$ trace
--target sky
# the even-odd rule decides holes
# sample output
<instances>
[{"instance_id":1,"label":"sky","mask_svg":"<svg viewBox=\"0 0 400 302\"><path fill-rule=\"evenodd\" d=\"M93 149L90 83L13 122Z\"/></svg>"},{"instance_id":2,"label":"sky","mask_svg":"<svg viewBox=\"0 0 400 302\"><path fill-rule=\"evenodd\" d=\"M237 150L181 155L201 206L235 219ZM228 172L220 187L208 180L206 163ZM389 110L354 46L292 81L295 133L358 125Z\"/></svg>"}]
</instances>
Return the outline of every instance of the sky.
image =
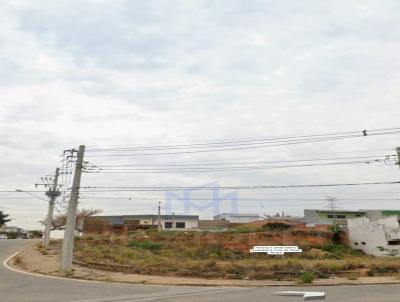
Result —
<instances>
[{"instance_id":1,"label":"sky","mask_svg":"<svg viewBox=\"0 0 400 302\"><path fill-rule=\"evenodd\" d=\"M317 134L399 127L400 65L400 5L399 1L294 1L188 0L106 1L102 0L34 1L4 0L0 5L0 191L43 190L34 186L42 176L54 173L63 151L85 144L88 148L126 146L151 146ZM192 186L279 185L389 181L399 181L399 169L392 164L371 164L303 167L292 168L200 173L83 174L82 186ZM85 157L94 165L117 163L135 165L180 163L290 160L331 156L392 155L400 143L398 135L370 136L353 139L221 152L116 158L112 157ZM238 194L238 212L268 214L283 211L294 216L302 215L303 208L323 208L327 206L326 196L336 196L339 209L375 208L400 208L398 185L376 186L262 190L248 192L229 190L222 194ZM104 214L155 213L158 201L163 201L163 212L168 206L163 192L109 192L94 194L81 192L81 208L101 208ZM31 229L40 227L39 221L46 215L47 202L26 193L1 192L0 209L11 215L12 224ZM202 210L193 208L191 212L207 219L216 214L206 201L197 201ZM174 200L171 211L179 215L183 210L182 201ZM197 199L209 199L212 192L195 192ZM221 204L221 211L231 211L232 201ZM37 196L46 198L40 191Z\"/></svg>"}]
</instances>

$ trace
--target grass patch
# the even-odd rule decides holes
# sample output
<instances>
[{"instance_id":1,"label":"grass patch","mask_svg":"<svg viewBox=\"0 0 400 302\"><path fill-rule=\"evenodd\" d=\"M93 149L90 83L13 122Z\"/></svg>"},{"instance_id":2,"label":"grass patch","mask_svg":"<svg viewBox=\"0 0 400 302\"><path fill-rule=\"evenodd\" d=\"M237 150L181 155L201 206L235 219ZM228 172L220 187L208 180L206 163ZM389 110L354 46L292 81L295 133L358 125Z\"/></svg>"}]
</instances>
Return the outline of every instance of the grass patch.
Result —
<instances>
[{"instance_id":1,"label":"grass patch","mask_svg":"<svg viewBox=\"0 0 400 302\"><path fill-rule=\"evenodd\" d=\"M228 234L235 234L252 233L262 232L264 231L263 228L259 227L238 227L234 228L231 228L225 232Z\"/></svg>"},{"instance_id":2,"label":"grass patch","mask_svg":"<svg viewBox=\"0 0 400 302\"><path fill-rule=\"evenodd\" d=\"M305 284L309 284L313 283L313 282L315 278L315 277L314 273L310 272L303 272L299 277L299 279L300 283Z\"/></svg>"},{"instance_id":3,"label":"grass patch","mask_svg":"<svg viewBox=\"0 0 400 302\"><path fill-rule=\"evenodd\" d=\"M149 250L154 251L159 250L161 249L161 245L149 240L139 241L133 240L127 245L132 248L137 248Z\"/></svg>"},{"instance_id":4,"label":"grass patch","mask_svg":"<svg viewBox=\"0 0 400 302\"><path fill-rule=\"evenodd\" d=\"M261 228L267 231L282 231L286 230L290 228L290 225L284 223L278 222L274 222L276 223L270 223L266 224Z\"/></svg>"},{"instance_id":5,"label":"grass patch","mask_svg":"<svg viewBox=\"0 0 400 302\"><path fill-rule=\"evenodd\" d=\"M115 266L115 270L130 273L156 275L230 278L234 279L247 278L259 280L267 279L284 280L298 280L307 284L307 278L328 278L333 275L348 278L350 272L366 271L371 275L390 275L397 274L400 270L400 258L394 257L378 257L368 256L345 246L331 243L316 245L300 245L304 252L300 254L289 254L284 257L261 254L250 254L249 249L255 240L262 240L269 246L268 240L275 240L277 231L251 234L231 233L215 234L196 232L177 232L169 231L161 232L150 230L123 236L97 236L81 239L75 242L75 259L86 262Z\"/></svg>"},{"instance_id":6,"label":"grass patch","mask_svg":"<svg viewBox=\"0 0 400 302\"><path fill-rule=\"evenodd\" d=\"M64 276L68 278L72 278L74 275L74 271L73 270L69 270L69 271L64 272Z\"/></svg>"},{"instance_id":7,"label":"grass patch","mask_svg":"<svg viewBox=\"0 0 400 302\"><path fill-rule=\"evenodd\" d=\"M359 274L357 273L350 273L346 276L348 280L357 280L359 278Z\"/></svg>"}]
</instances>

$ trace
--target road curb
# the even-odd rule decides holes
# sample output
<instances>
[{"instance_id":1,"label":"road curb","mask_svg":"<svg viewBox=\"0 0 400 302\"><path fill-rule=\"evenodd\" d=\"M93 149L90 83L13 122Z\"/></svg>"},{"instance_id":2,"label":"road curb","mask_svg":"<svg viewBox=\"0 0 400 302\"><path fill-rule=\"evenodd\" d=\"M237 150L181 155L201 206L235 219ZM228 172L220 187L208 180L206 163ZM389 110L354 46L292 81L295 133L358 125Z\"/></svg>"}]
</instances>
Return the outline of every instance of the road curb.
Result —
<instances>
[{"instance_id":1,"label":"road curb","mask_svg":"<svg viewBox=\"0 0 400 302\"><path fill-rule=\"evenodd\" d=\"M205 287L209 287L244 288L276 287L302 287L341 286L352 286L375 285L396 285L400 284L400 281L392 282L361 283L353 283L327 284L261 284L257 285L253 284L245 284L241 285L235 284L236 285L218 284L211 285L209 284L187 283L183 284L175 283L176 284L168 283L163 283L155 284L157 283L135 282L113 281L108 281L94 280L75 278L71 278L59 276L54 276L42 273L37 273L29 272L10 264L11 260L23 252L24 251L20 251L15 253L9 257L3 262L3 266L7 269L13 271L17 273L21 273L27 275L45 278L74 281L76 282L87 283L108 284L113 283L129 285L128 284L151 286L186 286Z\"/></svg>"},{"instance_id":2,"label":"road curb","mask_svg":"<svg viewBox=\"0 0 400 302\"><path fill-rule=\"evenodd\" d=\"M53 276L45 274L29 272L21 269L18 269L14 266L10 265L11 260L20 254L21 254L21 251L19 251L13 254L5 260L4 259L3 265L5 268L14 272L32 276L46 278L62 280L66 280L85 283L109 283L109 282L94 280L77 279L58 276Z\"/></svg>"}]
</instances>

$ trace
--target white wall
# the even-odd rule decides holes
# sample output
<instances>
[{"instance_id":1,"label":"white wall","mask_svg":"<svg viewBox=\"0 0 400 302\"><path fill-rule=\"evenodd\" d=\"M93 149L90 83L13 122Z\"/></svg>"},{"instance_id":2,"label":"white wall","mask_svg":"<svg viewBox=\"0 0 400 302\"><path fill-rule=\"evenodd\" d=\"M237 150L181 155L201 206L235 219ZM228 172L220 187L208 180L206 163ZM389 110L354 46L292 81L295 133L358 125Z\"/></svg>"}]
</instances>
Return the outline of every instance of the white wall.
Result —
<instances>
[{"instance_id":1,"label":"white wall","mask_svg":"<svg viewBox=\"0 0 400 302\"><path fill-rule=\"evenodd\" d=\"M351 247L357 249L361 250L370 255L381 256L387 255L387 251L381 251L377 248L380 246L386 249L393 250L400 249L400 246L388 245L387 237L391 234L400 234L400 228L396 216L379 219L375 222L371 222L368 218L364 217L349 219L347 220L348 228L349 242Z\"/></svg>"},{"instance_id":2,"label":"white wall","mask_svg":"<svg viewBox=\"0 0 400 302\"><path fill-rule=\"evenodd\" d=\"M64 237L64 230L52 230L50 233L50 238L53 239L63 239Z\"/></svg>"},{"instance_id":3,"label":"white wall","mask_svg":"<svg viewBox=\"0 0 400 302\"><path fill-rule=\"evenodd\" d=\"M198 220L196 219L181 219L178 217L174 219L161 219L162 228L164 228L165 222L173 222L174 229L177 222L185 222L185 229L197 229L198 227ZM158 222L156 218L154 222L156 226Z\"/></svg>"},{"instance_id":4,"label":"white wall","mask_svg":"<svg viewBox=\"0 0 400 302\"><path fill-rule=\"evenodd\" d=\"M259 215L253 214L255 215L249 214L251 215L243 214L244 215L237 214L223 213L225 214L220 214L215 216L214 219L217 220L226 220L230 222L231 223L246 223L259 220Z\"/></svg>"}]
</instances>

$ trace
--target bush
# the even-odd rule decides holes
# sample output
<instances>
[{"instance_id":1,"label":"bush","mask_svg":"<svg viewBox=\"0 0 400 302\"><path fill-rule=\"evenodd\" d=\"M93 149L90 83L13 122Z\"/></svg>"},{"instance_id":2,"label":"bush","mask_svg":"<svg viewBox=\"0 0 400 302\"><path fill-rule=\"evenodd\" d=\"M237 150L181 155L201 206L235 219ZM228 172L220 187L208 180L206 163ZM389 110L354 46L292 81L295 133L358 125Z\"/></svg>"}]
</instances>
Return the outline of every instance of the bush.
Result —
<instances>
[{"instance_id":1,"label":"bush","mask_svg":"<svg viewBox=\"0 0 400 302\"><path fill-rule=\"evenodd\" d=\"M300 282L305 284L309 284L313 283L313 282L315 278L314 274L311 272L303 272L300 276Z\"/></svg>"},{"instance_id":2,"label":"bush","mask_svg":"<svg viewBox=\"0 0 400 302\"><path fill-rule=\"evenodd\" d=\"M348 254L351 255L353 250L350 248L342 244L329 243L324 245L323 245L321 249L326 252L327 252L331 253L331 257L328 258L340 259L343 259L344 255Z\"/></svg>"},{"instance_id":3,"label":"bush","mask_svg":"<svg viewBox=\"0 0 400 302\"><path fill-rule=\"evenodd\" d=\"M282 231L286 230L290 228L290 225L284 223L276 222L274 223L270 223L263 225L262 229L269 231Z\"/></svg>"},{"instance_id":4,"label":"bush","mask_svg":"<svg viewBox=\"0 0 400 302\"><path fill-rule=\"evenodd\" d=\"M333 242L337 244L340 243L341 239L341 235L343 232L343 230L341 226L337 224L334 224L330 226L329 229L332 233L332 238Z\"/></svg>"},{"instance_id":5,"label":"bush","mask_svg":"<svg viewBox=\"0 0 400 302\"><path fill-rule=\"evenodd\" d=\"M367 273L368 276L371 277L375 276L375 272L373 270L369 270Z\"/></svg>"},{"instance_id":6,"label":"bush","mask_svg":"<svg viewBox=\"0 0 400 302\"><path fill-rule=\"evenodd\" d=\"M225 267L225 272L230 275L234 278L239 277L243 277L246 272L246 268L243 266L238 264L232 263ZM234 277L235 276L237 277Z\"/></svg>"},{"instance_id":7,"label":"bush","mask_svg":"<svg viewBox=\"0 0 400 302\"><path fill-rule=\"evenodd\" d=\"M275 277L275 281L277 279L281 280L281 276L279 275L274 274L270 272L251 272L249 276L251 280L252 279L255 280L260 280L271 279Z\"/></svg>"},{"instance_id":8,"label":"bush","mask_svg":"<svg viewBox=\"0 0 400 302\"><path fill-rule=\"evenodd\" d=\"M149 240L146 240L142 241L131 241L128 245L128 247L133 248L139 248L153 251L162 249L161 248L161 245Z\"/></svg>"},{"instance_id":9,"label":"bush","mask_svg":"<svg viewBox=\"0 0 400 302\"><path fill-rule=\"evenodd\" d=\"M350 280L357 280L359 276L358 273L350 273L347 275L347 279Z\"/></svg>"},{"instance_id":10,"label":"bush","mask_svg":"<svg viewBox=\"0 0 400 302\"><path fill-rule=\"evenodd\" d=\"M263 229L259 227L254 227L245 226L241 227L238 227L229 229L226 233L228 234L232 234L249 233L255 233L263 231Z\"/></svg>"}]
</instances>

